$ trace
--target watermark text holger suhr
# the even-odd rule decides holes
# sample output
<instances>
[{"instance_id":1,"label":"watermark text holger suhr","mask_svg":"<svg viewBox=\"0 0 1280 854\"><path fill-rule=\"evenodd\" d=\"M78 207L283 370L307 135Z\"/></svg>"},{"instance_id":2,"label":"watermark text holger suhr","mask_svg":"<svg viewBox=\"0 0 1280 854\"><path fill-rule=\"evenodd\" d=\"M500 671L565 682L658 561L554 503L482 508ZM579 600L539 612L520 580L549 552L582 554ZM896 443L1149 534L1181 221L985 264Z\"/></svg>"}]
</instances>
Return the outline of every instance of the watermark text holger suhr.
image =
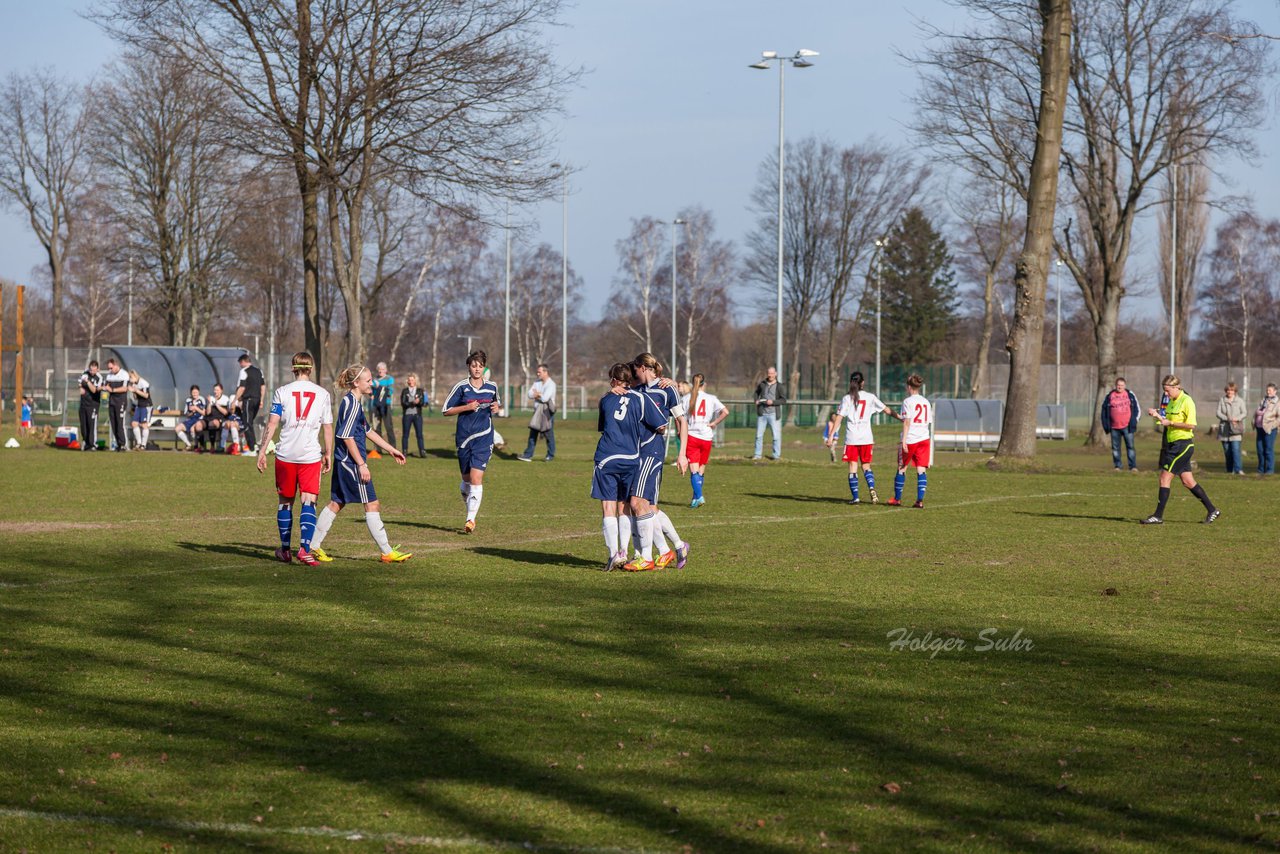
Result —
<instances>
[{"instance_id":1,"label":"watermark text holger suhr","mask_svg":"<svg viewBox=\"0 0 1280 854\"><path fill-rule=\"evenodd\" d=\"M977 653L998 652L1025 652L1034 649L1034 642L1019 628L1011 635L1002 635L999 629L993 627L981 629L972 645L966 638L955 635L935 636L932 631L926 631L922 636L913 629L898 627L886 633L891 651L927 652L932 659L942 652L972 651Z\"/></svg>"}]
</instances>

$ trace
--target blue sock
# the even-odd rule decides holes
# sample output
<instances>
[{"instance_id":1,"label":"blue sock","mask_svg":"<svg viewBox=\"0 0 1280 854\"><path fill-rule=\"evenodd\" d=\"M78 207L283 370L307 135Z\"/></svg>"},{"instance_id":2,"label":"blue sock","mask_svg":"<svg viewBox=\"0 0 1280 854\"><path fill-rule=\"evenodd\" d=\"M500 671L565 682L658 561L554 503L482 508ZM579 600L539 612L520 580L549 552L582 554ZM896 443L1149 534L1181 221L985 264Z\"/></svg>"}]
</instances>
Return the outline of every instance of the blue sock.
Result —
<instances>
[{"instance_id":1,"label":"blue sock","mask_svg":"<svg viewBox=\"0 0 1280 854\"><path fill-rule=\"evenodd\" d=\"M699 473L693 473L690 478L693 491L694 500L702 498L704 475Z\"/></svg>"},{"instance_id":2,"label":"blue sock","mask_svg":"<svg viewBox=\"0 0 1280 854\"><path fill-rule=\"evenodd\" d=\"M300 535L300 546L309 551L312 539L314 535L317 520L316 507L315 503L302 503L299 523Z\"/></svg>"},{"instance_id":3,"label":"blue sock","mask_svg":"<svg viewBox=\"0 0 1280 854\"><path fill-rule=\"evenodd\" d=\"M875 478L871 469L865 469L865 477L868 488L871 490L875 490Z\"/></svg>"},{"instance_id":4,"label":"blue sock","mask_svg":"<svg viewBox=\"0 0 1280 854\"><path fill-rule=\"evenodd\" d=\"M278 505L277 522L281 544L281 547L286 549L290 548L293 517L291 503L281 503Z\"/></svg>"},{"instance_id":5,"label":"blue sock","mask_svg":"<svg viewBox=\"0 0 1280 854\"><path fill-rule=\"evenodd\" d=\"M859 498L859 486L857 474L850 474L848 477L848 482L852 498L856 500Z\"/></svg>"},{"instance_id":6,"label":"blue sock","mask_svg":"<svg viewBox=\"0 0 1280 854\"><path fill-rule=\"evenodd\" d=\"M923 501L927 487L927 473L919 473L917 477L917 500Z\"/></svg>"},{"instance_id":7,"label":"blue sock","mask_svg":"<svg viewBox=\"0 0 1280 854\"><path fill-rule=\"evenodd\" d=\"M905 485L905 472L900 472L895 476L894 485L894 499L900 501Z\"/></svg>"}]
</instances>

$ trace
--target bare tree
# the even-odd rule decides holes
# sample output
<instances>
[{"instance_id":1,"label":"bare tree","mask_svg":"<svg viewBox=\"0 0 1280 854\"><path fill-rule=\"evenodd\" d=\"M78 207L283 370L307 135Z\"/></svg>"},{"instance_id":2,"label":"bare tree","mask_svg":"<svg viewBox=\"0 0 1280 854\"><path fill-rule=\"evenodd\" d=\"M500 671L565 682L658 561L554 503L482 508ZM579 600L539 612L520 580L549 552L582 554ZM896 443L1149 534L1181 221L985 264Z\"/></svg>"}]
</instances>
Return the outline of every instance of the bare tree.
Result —
<instances>
[{"instance_id":1,"label":"bare tree","mask_svg":"<svg viewBox=\"0 0 1280 854\"><path fill-rule=\"evenodd\" d=\"M966 179L949 193L952 210L966 239L954 242L954 246L963 247L957 258L957 264L971 279L981 282L982 315L975 357L975 370L970 383L970 396L975 398L984 393L989 383L989 354L997 315L1004 319L1004 299L1000 285L1005 280L1001 272L1005 269L1018 232L1021 228L1023 205L1008 180L991 180L983 175L969 173Z\"/></svg>"},{"instance_id":2,"label":"bare tree","mask_svg":"<svg viewBox=\"0 0 1280 854\"><path fill-rule=\"evenodd\" d=\"M1261 220L1250 210L1234 215L1217 229L1215 247L1210 257L1210 278L1200 295L1209 337L1218 341L1230 363L1241 364L1247 370L1262 347L1270 346L1272 355L1279 349L1263 338L1262 331L1275 329L1280 293L1280 220Z\"/></svg>"},{"instance_id":3,"label":"bare tree","mask_svg":"<svg viewBox=\"0 0 1280 854\"><path fill-rule=\"evenodd\" d=\"M512 321L518 364L526 385L530 384L537 364L551 361L560 351L560 335L563 274L562 257L559 251L544 243L536 247L518 252L513 261L512 296ZM581 291L582 281L570 265L568 283L570 306L574 306ZM570 318L574 315L571 307Z\"/></svg>"},{"instance_id":4,"label":"bare tree","mask_svg":"<svg viewBox=\"0 0 1280 854\"><path fill-rule=\"evenodd\" d=\"M300 239L301 223L291 176L287 171L278 168L260 170L240 184L241 203L236 219L233 241L236 268L243 290L243 304L258 315L256 320L266 332L268 342L276 342L277 348L288 338L299 303L297 289L289 284L299 280L301 267L296 248Z\"/></svg>"},{"instance_id":5,"label":"bare tree","mask_svg":"<svg viewBox=\"0 0 1280 854\"><path fill-rule=\"evenodd\" d=\"M0 190L6 204L23 212L47 257L51 284L53 347L65 346L63 311L66 260L76 232L76 201L85 183L85 130L82 88L56 76L52 70L40 70L25 74L9 75L0 94Z\"/></svg>"},{"instance_id":6,"label":"bare tree","mask_svg":"<svg viewBox=\"0 0 1280 854\"><path fill-rule=\"evenodd\" d=\"M642 349L651 352L654 348L654 329L655 315L662 303L658 286L659 278L664 272L664 255L667 246L666 223L651 216L647 216L633 220L631 230L626 238L617 241L616 248L619 257L620 273L615 282L615 302L623 316L628 330L634 335Z\"/></svg>"},{"instance_id":7,"label":"bare tree","mask_svg":"<svg viewBox=\"0 0 1280 854\"><path fill-rule=\"evenodd\" d=\"M996 460L1030 459L1035 455L1036 417L1047 276L1052 254L1054 208L1057 203L1059 163L1062 151L1063 118L1070 71L1070 49L1073 13L1071 0L1039 0L1040 30L1039 91L1034 152L1026 185L1028 189L1025 239L1014 269L1014 322L1006 345L1010 355L1010 374L1001 437L996 454Z\"/></svg>"},{"instance_id":8,"label":"bare tree","mask_svg":"<svg viewBox=\"0 0 1280 854\"><path fill-rule=\"evenodd\" d=\"M540 163L547 143L543 120L559 107L561 90L575 75L562 72L543 45L543 28L555 20L559 0L473 0L464 4L429 0L254 2L250 0L117 0L104 20L117 36L160 53L179 55L225 87L238 108L232 115L246 149L281 160L294 170L302 212L303 295L306 344L320 360L323 334L319 289L322 199L327 201L330 260L347 312L348 350L364 352L360 308L365 204L371 187L391 173L422 197L447 199L458 193L530 199L542 196L560 176ZM519 171L504 168L516 158L527 164Z\"/></svg>"},{"instance_id":9,"label":"bare tree","mask_svg":"<svg viewBox=\"0 0 1280 854\"><path fill-rule=\"evenodd\" d=\"M1165 318L1170 317L1170 289L1176 282L1176 301L1173 305L1175 353L1189 338L1190 323L1195 307L1199 262L1203 252L1208 231L1208 216L1209 170L1202 162L1192 160L1178 165L1166 178L1168 204L1161 206L1159 214L1160 288Z\"/></svg>"},{"instance_id":10,"label":"bare tree","mask_svg":"<svg viewBox=\"0 0 1280 854\"><path fill-rule=\"evenodd\" d=\"M680 210L678 218L685 221L684 238L676 249L677 271L677 298L678 316L676 334L679 338L677 357L683 360L683 373L686 379L692 376L696 350L700 342L706 340L709 328L731 323L729 290L739 268L732 243L716 238L714 216L699 205ZM669 260L661 274L660 291L670 293L670 265ZM673 378L679 375L679 367L671 364L668 375Z\"/></svg>"}]
</instances>

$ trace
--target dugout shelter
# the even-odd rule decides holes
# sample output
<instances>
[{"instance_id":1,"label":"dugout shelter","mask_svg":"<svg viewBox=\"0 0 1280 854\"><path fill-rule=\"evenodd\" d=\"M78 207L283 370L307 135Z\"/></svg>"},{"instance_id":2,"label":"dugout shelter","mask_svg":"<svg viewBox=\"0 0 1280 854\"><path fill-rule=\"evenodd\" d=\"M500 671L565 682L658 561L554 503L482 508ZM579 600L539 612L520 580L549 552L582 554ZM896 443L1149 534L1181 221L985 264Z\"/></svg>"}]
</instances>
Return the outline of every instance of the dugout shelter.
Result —
<instances>
[{"instance_id":1,"label":"dugout shelter","mask_svg":"<svg viewBox=\"0 0 1280 854\"><path fill-rule=\"evenodd\" d=\"M192 384L198 385L205 396L209 395L215 383L222 383L225 393L234 395L240 369L237 359L245 350L237 347L202 347L103 345L98 359L105 368L106 359L116 357L124 370L133 370L150 383L153 406L180 409Z\"/></svg>"}]
</instances>

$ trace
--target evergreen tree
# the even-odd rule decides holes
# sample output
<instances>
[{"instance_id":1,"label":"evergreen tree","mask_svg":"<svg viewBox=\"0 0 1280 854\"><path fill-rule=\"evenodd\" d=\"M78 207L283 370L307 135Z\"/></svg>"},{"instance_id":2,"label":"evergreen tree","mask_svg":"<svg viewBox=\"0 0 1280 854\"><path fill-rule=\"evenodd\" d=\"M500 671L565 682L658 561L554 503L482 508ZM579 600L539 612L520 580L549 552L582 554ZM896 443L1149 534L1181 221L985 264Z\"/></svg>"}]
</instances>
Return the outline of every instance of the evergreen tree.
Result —
<instances>
[{"instance_id":1,"label":"evergreen tree","mask_svg":"<svg viewBox=\"0 0 1280 854\"><path fill-rule=\"evenodd\" d=\"M926 364L934 359L939 346L949 334L956 319L957 295L952 260L944 238L934 228L920 207L913 207L906 212L891 233L884 251L881 270L883 291L882 328L887 358L890 363L908 366Z\"/></svg>"}]
</instances>

